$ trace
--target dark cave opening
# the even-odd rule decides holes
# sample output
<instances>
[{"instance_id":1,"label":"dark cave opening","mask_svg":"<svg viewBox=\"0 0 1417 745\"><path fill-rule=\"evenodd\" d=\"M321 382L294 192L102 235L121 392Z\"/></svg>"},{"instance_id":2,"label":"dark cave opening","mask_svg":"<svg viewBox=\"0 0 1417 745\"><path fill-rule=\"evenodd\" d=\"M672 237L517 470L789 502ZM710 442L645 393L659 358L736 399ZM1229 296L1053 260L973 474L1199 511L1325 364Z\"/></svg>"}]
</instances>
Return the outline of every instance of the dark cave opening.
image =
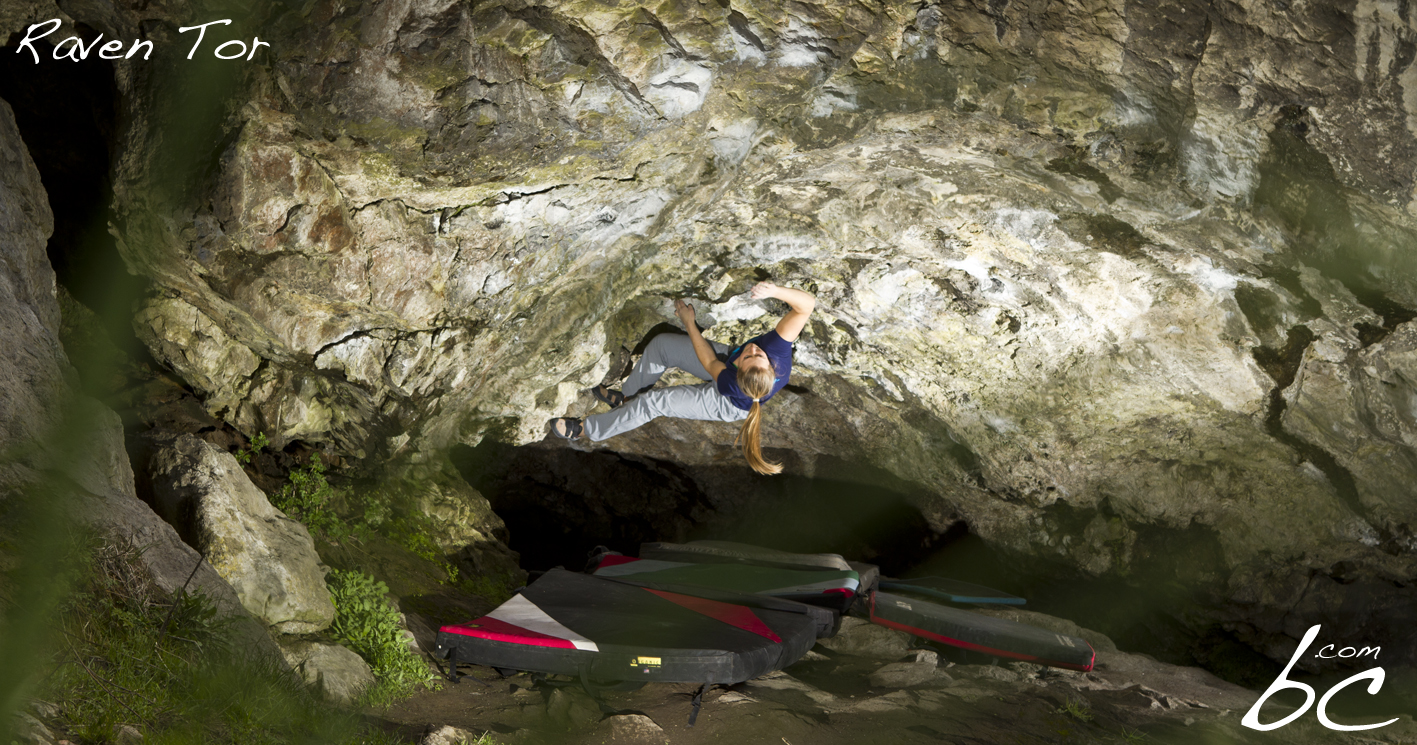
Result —
<instances>
[{"instance_id":1,"label":"dark cave opening","mask_svg":"<svg viewBox=\"0 0 1417 745\"><path fill-rule=\"evenodd\" d=\"M58 282L74 299L94 312L110 338L127 352L143 354L131 328L131 303L144 290L144 280L129 273L108 230L112 203L111 164L117 141L120 96L115 80L113 63L94 54L81 61L51 60L51 46L44 40L32 43L42 60L38 65L28 51L18 49L18 32L0 52L0 97L10 105L23 140L39 172L54 216L54 229L46 249ZM79 34L88 41L98 36L97 31L78 23Z\"/></svg>"},{"instance_id":2,"label":"dark cave opening","mask_svg":"<svg viewBox=\"0 0 1417 745\"><path fill-rule=\"evenodd\" d=\"M828 552L879 565L884 575L898 577L938 575L981 584L1028 598L1028 608L1069 618L1110 635L1159 651L1178 662L1192 662L1185 649L1190 640L1176 639L1177 625L1157 611L1161 594L1184 594L1185 578L1157 576L1150 592L1129 591L1123 582L1077 576L1077 571L1043 559L1025 560L997 551L960 520L942 532L931 529L905 485L865 464L829 469L838 474L856 472L851 481L798 475L758 476L742 466L692 466L606 450L580 450L548 442L515 447L489 439L476 447L456 446L450 456L462 475L487 498L508 529L511 548L520 554L522 568L538 572L558 565L579 572L596 545L634 556L643 542L711 539L732 541L802 553ZM1049 517L1080 532L1086 519L1066 509ZM1171 540L1153 539L1175 550L1192 550Z\"/></svg>"},{"instance_id":3,"label":"dark cave opening","mask_svg":"<svg viewBox=\"0 0 1417 745\"><path fill-rule=\"evenodd\" d=\"M985 585L1027 598L1025 609L1068 619L1109 636L1125 650L1144 652L1168 663L1203 667L1234 683L1253 688L1272 680L1279 667L1221 623L1196 623L1192 616L1217 600L1204 592L1220 572L1215 536L1200 527L1178 532L1140 528L1128 576L1091 577L1055 560L1014 556L993 547L960 520L942 532L930 528L906 484L861 463L851 481L791 475L762 478L740 466L692 466L606 450L581 450L548 442L515 447L489 439L476 447L456 446L450 455L461 474L486 497L507 526L512 549L520 553L522 568L535 572L558 566L581 572L592 549L601 545L634 557L641 542L721 539L797 552L830 552L879 565L887 577L943 576ZM1062 507L1049 511L1047 520L1066 533L1081 533L1094 514ZM851 473L837 464L831 473ZM1177 556L1193 557L1178 565Z\"/></svg>"},{"instance_id":4,"label":"dark cave opening","mask_svg":"<svg viewBox=\"0 0 1417 745\"><path fill-rule=\"evenodd\" d=\"M901 573L922 561L947 542L961 538L957 530L942 534L933 530L907 494L891 488L892 478L862 473L860 480L846 481L783 474L766 479L741 466L692 467L605 450L584 451L542 443L515 447L489 440L476 447L455 447L452 460L467 480L485 496L508 527L512 549L521 553L523 569L543 570L558 566L580 571L589 552L600 544L633 557L642 542L712 539L733 541L803 553L829 552L880 565L885 573Z\"/></svg>"}]
</instances>

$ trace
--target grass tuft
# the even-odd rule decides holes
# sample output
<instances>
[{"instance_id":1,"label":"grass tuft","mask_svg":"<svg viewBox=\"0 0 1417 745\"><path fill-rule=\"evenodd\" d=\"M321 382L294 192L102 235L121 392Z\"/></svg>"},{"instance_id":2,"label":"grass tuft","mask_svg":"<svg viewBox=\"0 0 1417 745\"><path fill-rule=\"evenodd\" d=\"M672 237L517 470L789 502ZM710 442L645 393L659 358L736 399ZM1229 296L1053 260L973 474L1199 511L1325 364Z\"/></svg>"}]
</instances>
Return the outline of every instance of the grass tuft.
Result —
<instances>
[{"instance_id":1,"label":"grass tuft","mask_svg":"<svg viewBox=\"0 0 1417 745\"><path fill-rule=\"evenodd\" d=\"M1057 713L1066 715L1080 722L1090 722L1093 718L1089 704L1084 700L1070 698L1067 702L1060 706L1055 711Z\"/></svg>"}]
</instances>

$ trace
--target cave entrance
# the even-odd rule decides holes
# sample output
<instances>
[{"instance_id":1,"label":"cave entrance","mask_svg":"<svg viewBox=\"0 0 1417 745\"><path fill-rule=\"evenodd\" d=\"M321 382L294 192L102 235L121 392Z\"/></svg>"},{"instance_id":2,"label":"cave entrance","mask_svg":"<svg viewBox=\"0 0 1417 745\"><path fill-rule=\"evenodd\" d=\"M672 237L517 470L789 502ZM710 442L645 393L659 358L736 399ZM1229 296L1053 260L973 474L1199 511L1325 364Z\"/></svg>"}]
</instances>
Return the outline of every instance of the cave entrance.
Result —
<instances>
[{"instance_id":1,"label":"cave entrance","mask_svg":"<svg viewBox=\"0 0 1417 745\"><path fill-rule=\"evenodd\" d=\"M743 466L690 466L603 450L583 451L547 442L514 447L488 440L476 447L455 447L451 457L465 478L489 500L494 510L508 524L510 547L520 553L523 568L534 571L559 566L580 571L592 549L600 544L634 557L641 543L650 541L727 540L802 553L830 552L880 565L887 574L903 572L937 550L943 542L960 537L955 530L943 535L932 529L897 479L867 466L857 467L860 479L852 482L782 474L765 479Z\"/></svg>"},{"instance_id":2,"label":"cave entrance","mask_svg":"<svg viewBox=\"0 0 1417 745\"><path fill-rule=\"evenodd\" d=\"M23 35L17 31L0 51L0 97L10 105L23 141L37 167L54 216L54 230L46 249L58 281L74 299L96 313L109 337L130 353L139 349L131 327L131 303L142 292L143 279L129 274L108 229L112 199L111 164L116 145L119 98L113 63L94 54L79 62L52 59L52 47L45 39L31 43L40 56L40 63L17 45ZM87 42L99 37L97 31L78 23L78 34Z\"/></svg>"},{"instance_id":3,"label":"cave entrance","mask_svg":"<svg viewBox=\"0 0 1417 745\"><path fill-rule=\"evenodd\" d=\"M850 475L851 480L812 478L798 475L758 476L742 465L693 466L607 450L579 450L551 441L516 447L488 439L477 447L455 446L450 456L462 475L485 496L508 527L510 547L521 555L521 567L534 572L561 566L574 571L584 570L589 552L599 545L636 557L641 542L717 539L804 553L830 552L879 565L884 575L898 577L942 576L989 586L1027 598L1026 609L1068 619L1106 634L1127 649L1143 650L1172 664L1201 665L1244 685L1273 679L1274 664L1215 628L1201 634L1187 626L1177 614L1204 602L1193 593L1194 576L1175 576L1175 561L1140 559L1133 577L1088 577L1045 557L1020 557L994 549L960 520L942 532L932 529L916 505L925 503L909 484L868 464L830 464L823 472ZM1220 555L1204 530L1177 535L1162 532L1137 540L1153 557ZM1063 507L1050 511L1048 518L1080 534L1082 517ZM1210 565L1202 561L1185 563L1189 570L1204 572Z\"/></svg>"}]
</instances>

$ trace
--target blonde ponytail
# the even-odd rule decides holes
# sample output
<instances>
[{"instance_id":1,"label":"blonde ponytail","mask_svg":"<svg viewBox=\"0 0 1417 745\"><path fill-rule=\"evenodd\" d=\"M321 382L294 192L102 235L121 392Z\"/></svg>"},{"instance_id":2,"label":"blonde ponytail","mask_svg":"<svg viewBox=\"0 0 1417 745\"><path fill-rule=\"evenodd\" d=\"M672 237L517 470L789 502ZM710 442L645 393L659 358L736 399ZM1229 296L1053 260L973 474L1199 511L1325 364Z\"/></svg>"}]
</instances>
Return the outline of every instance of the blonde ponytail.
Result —
<instances>
[{"instance_id":1,"label":"blonde ponytail","mask_svg":"<svg viewBox=\"0 0 1417 745\"><path fill-rule=\"evenodd\" d=\"M758 369L749 371L741 371L739 381L740 389L754 400L743 423L736 442L741 441L744 456L751 468L758 473L766 475L774 475L782 472L783 468L781 464L767 462L761 454L760 441L760 434L762 418L762 406L759 400L770 393L775 379L772 369Z\"/></svg>"}]
</instances>

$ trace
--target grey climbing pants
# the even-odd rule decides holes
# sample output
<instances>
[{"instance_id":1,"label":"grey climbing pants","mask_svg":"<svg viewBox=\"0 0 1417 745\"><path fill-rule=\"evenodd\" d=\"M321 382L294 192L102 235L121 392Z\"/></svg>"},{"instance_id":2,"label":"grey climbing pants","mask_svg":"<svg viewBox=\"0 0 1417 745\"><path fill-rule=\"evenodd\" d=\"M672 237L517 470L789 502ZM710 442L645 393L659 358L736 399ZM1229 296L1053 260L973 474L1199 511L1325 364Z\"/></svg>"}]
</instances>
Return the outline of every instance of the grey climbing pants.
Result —
<instances>
[{"instance_id":1,"label":"grey climbing pants","mask_svg":"<svg viewBox=\"0 0 1417 745\"><path fill-rule=\"evenodd\" d=\"M747 418L748 412L738 408L717 391L711 376L699 361L688 335L663 333L653 338L621 388L626 400L623 405L609 412L586 417L584 421L585 433L592 441L600 441L634 429L660 416L699 420L734 422ZM651 388L669 368L681 369L709 382L693 385L680 385L657 389ZM717 354L725 353L729 348L724 344L709 342Z\"/></svg>"}]
</instances>

